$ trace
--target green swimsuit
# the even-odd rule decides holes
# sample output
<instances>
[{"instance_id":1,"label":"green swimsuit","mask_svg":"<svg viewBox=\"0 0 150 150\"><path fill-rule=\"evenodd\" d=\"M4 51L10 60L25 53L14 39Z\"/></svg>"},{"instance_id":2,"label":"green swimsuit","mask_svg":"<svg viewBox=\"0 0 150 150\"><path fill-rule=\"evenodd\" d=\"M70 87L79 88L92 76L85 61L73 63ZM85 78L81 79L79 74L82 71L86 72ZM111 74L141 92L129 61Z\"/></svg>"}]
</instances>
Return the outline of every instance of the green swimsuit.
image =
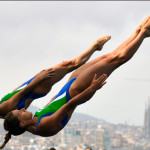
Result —
<instances>
[{"instance_id":1,"label":"green swimsuit","mask_svg":"<svg viewBox=\"0 0 150 150\"><path fill-rule=\"evenodd\" d=\"M27 99L29 99L30 98L34 100L35 99L37 99L46 95L46 94L41 95L31 92L30 92L27 94L21 99L20 100L16 107L17 107L18 111L19 110L25 107L26 98ZM32 78L26 82L20 87L15 91L11 93L9 93L2 98L0 102L1 105L3 102L8 100L17 93L19 92L32 81L35 77L34 77Z\"/></svg>"},{"instance_id":2,"label":"green swimsuit","mask_svg":"<svg viewBox=\"0 0 150 150\"><path fill-rule=\"evenodd\" d=\"M39 136L38 129L38 125L40 122L40 121L43 117L50 116L54 113L65 104L71 99L70 95L69 94L69 89L71 85L75 80L77 78L72 78L61 90L53 100L48 106L42 109L38 109L40 110L36 112L34 116L38 116L38 121L36 127L36 131ZM63 129L67 123L68 119L68 115L66 113L66 115L62 121L61 120L62 125Z\"/></svg>"}]
</instances>

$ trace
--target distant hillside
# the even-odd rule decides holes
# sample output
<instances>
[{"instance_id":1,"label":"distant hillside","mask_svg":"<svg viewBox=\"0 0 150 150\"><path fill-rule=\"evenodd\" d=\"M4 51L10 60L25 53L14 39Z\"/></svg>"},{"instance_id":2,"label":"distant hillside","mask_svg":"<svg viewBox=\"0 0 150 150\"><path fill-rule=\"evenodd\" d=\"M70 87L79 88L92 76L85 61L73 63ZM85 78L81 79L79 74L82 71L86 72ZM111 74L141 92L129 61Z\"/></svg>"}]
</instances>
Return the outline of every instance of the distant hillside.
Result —
<instances>
[{"instance_id":1,"label":"distant hillside","mask_svg":"<svg viewBox=\"0 0 150 150\"><path fill-rule=\"evenodd\" d=\"M97 117L93 117L86 114L78 113L73 113L71 120L81 120L85 121L88 120L92 121L93 120L98 120L96 121L100 120L98 121L106 122L104 120L96 118ZM39 108L38 107L31 105L28 110L32 112L34 115L35 111L37 111Z\"/></svg>"},{"instance_id":2,"label":"distant hillside","mask_svg":"<svg viewBox=\"0 0 150 150\"><path fill-rule=\"evenodd\" d=\"M87 120L91 121L94 120L99 121L97 120L104 122L106 122L104 120L96 118L97 117L93 117L89 115L80 113L73 113L71 120L81 120L86 121Z\"/></svg>"}]
</instances>

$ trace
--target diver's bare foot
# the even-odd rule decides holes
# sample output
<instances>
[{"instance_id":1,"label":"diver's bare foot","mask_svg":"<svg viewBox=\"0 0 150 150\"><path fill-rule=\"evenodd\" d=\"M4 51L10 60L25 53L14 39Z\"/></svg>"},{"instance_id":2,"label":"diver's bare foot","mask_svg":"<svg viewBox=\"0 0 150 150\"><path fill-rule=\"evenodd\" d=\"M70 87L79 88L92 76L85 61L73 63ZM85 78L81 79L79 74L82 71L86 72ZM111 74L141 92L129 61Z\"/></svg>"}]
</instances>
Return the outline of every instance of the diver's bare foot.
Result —
<instances>
[{"instance_id":1,"label":"diver's bare foot","mask_svg":"<svg viewBox=\"0 0 150 150\"><path fill-rule=\"evenodd\" d=\"M145 37L150 37L150 19L144 26L141 31L144 33Z\"/></svg>"},{"instance_id":2,"label":"diver's bare foot","mask_svg":"<svg viewBox=\"0 0 150 150\"><path fill-rule=\"evenodd\" d=\"M148 16L137 28L135 31L135 33L139 33L141 30L150 19L150 16Z\"/></svg>"},{"instance_id":3,"label":"diver's bare foot","mask_svg":"<svg viewBox=\"0 0 150 150\"><path fill-rule=\"evenodd\" d=\"M95 50L99 50L100 51L103 47L106 42L112 37L110 36L104 36L100 38L94 42L92 46L93 46Z\"/></svg>"}]
</instances>

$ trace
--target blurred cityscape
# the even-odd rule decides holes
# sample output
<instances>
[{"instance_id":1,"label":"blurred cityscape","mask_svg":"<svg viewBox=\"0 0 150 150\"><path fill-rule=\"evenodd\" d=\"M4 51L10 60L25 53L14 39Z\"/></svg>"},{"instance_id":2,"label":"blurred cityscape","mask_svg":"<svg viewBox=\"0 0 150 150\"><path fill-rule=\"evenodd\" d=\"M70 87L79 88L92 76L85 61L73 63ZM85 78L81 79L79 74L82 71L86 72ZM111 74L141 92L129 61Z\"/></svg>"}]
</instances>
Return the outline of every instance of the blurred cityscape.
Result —
<instances>
[{"instance_id":1,"label":"blurred cityscape","mask_svg":"<svg viewBox=\"0 0 150 150\"><path fill-rule=\"evenodd\" d=\"M146 102L145 115L144 123L143 127L141 126L128 125L127 123L123 124L112 124L100 119L95 118L87 115L76 113L73 114L72 118L68 124L61 132L56 135L52 137L46 137L46 138L38 136L33 135L27 132L22 135L18 136L13 136L4 149L5 150L48 150L52 147L56 148L56 150L85 150L86 147L90 147L94 150L150 150L150 101ZM0 142L4 141L4 136L6 132L3 129L3 120L0 120ZM31 107L32 111L36 108Z\"/></svg>"}]
</instances>

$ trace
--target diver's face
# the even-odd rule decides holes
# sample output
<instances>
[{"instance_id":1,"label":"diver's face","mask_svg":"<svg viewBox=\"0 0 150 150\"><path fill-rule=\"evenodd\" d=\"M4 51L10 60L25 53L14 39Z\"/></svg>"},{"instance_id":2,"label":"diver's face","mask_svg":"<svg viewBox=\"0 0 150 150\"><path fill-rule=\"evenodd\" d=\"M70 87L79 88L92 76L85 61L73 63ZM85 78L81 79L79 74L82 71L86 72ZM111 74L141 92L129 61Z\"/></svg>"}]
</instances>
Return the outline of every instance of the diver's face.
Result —
<instances>
[{"instance_id":1,"label":"diver's face","mask_svg":"<svg viewBox=\"0 0 150 150\"><path fill-rule=\"evenodd\" d=\"M24 108L20 110L15 110L12 112L14 116L15 116L21 121L28 121L32 119L32 112L26 111Z\"/></svg>"}]
</instances>

